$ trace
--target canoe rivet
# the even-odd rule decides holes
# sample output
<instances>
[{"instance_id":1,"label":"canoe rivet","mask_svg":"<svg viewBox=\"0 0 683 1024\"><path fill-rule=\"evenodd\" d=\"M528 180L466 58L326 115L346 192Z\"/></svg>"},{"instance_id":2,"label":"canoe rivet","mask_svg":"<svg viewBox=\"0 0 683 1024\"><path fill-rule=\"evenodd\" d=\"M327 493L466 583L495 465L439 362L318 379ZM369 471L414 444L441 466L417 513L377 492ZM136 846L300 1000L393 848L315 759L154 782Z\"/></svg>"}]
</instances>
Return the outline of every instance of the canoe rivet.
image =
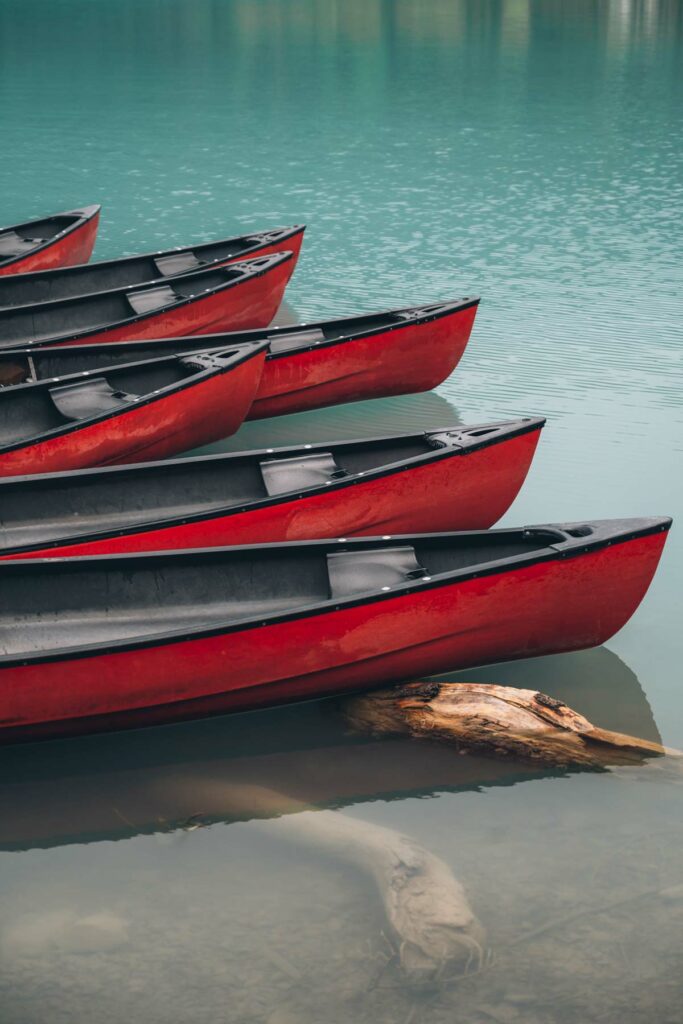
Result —
<instances>
[{"instance_id":1,"label":"canoe rivet","mask_svg":"<svg viewBox=\"0 0 683 1024\"><path fill-rule=\"evenodd\" d=\"M383 535L382 539L385 540L389 540L391 539L391 535Z\"/></svg>"},{"instance_id":2,"label":"canoe rivet","mask_svg":"<svg viewBox=\"0 0 683 1024\"><path fill-rule=\"evenodd\" d=\"M266 451L268 453L272 453L274 450L271 448L267 448Z\"/></svg>"},{"instance_id":3,"label":"canoe rivet","mask_svg":"<svg viewBox=\"0 0 683 1024\"><path fill-rule=\"evenodd\" d=\"M423 579L423 581L431 581L432 577L430 576L425 576L421 579Z\"/></svg>"},{"instance_id":4,"label":"canoe rivet","mask_svg":"<svg viewBox=\"0 0 683 1024\"><path fill-rule=\"evenodd\" d=\"M389 586L385 586L381 588L383 592L384 591L389 591L391 588Z\"/></svg>"},{"instance_id":5,"label":"canoe rivet","mask_svg":"<svg viewBox=\"0 0 683 1024\"><path fill-rule=\"evenodd\" d=\"M308 449L312 448L312 446L311 444L307 444L303 447L306 449Z\"/></svg>"},{"instance_id":6,"label":"canoe rivet","mask_svg":"<svg viewBox=\"0 0 683 1024\"><path fill-rule=\"evenodd\" d=\"M346 542L347 538L338 538L338 542L341 543L342 543Z\"/></svg>"}]
</instances>

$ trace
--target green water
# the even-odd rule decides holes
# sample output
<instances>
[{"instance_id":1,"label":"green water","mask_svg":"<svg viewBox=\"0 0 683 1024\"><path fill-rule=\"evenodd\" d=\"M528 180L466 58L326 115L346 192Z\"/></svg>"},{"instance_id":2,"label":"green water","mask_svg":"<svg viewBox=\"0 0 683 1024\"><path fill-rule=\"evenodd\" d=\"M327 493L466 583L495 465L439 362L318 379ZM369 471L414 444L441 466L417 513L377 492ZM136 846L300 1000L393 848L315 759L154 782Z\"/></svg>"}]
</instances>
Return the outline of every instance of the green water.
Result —
<instances>
[{"instance_id":1,"label":"green water","mask_svg":"<svg viewBox=\"0 0 683 1024\"><path fill-rule=\"evenodd\" d=\"M0 224L96 201L105 207L95 257L107 257L290 223L309 224L285 314L302 319L478 293L484 296L469 348L455 374L436 393L252 424L222 447L231 448L542 413L550 419L527 485L505 520L507 524L682 511L683 5L677 0L50 0L4 0L0 6ZM528 777L515 766L451 757L428 745L350 739L335 707L315 705L132 734L4 750L0 755L0 1015L1 1024L262 1024L421 1024L556 1024L680 1022L680 933L683 920L680 787L649 773ZM257 822L257 796L237 817L224 788L259 785L410 834L450 865L487 932L494 962L454 983L416 992L387 958L386 921L370 880L273 822ZM600 651L479 670L468 677L542 689L568 701L600 724L683 746L680 583L683 559L680 526L671 532L662 565L643 605L625 629Z\"/></svg>"}]
</instances>

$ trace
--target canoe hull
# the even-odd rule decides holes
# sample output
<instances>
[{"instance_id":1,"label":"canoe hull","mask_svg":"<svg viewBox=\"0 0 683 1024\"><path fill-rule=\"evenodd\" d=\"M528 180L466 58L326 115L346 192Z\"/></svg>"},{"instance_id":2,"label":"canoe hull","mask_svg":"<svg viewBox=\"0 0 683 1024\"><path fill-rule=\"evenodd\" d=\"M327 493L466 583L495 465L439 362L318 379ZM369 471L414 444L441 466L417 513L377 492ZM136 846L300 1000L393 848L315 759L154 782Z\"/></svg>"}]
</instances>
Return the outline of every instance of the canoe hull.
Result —
<instances>
[{"instance_id":1,"label":"canoe hull","mask_svg":"<svg viewBox=\"0 0 683 1024\"><path fill-rule=\"evenodd\" d=\"M280 503L243 512L220 514L193 522L179 523L81 542L74 542L5 557L12 558L57 557L165 550L369 535L479 529L491 527L508 509L525 480L542 431L540 427L463 454L363 480L348 486L310 495L298 494Z\"/></svg>"},{"instance_id":2,"label":"canoe hull","mask_svg":"<svg viewBox=\"0 0 683 1024\"><path fill-rule=\"evenodd\" d=\"M359 400L429 391L445 380L458 365L468 342L478 306L474 303L447 316L412 326L400 325L389 330L329 347L322 346L299 352L290 352L267 360L256 400L248 416L250 420L292 413Z\"/></svg>"},{"instance_id":3,"label":"canoe hull","mask_svg":"<svg viewBox=\"0 0 683 1024\"><path fill-rule=\"evenodd\" d=\"M246 628L114 653L75 657L66 654L59 660L8 667L0 671L0 727L4 740L146 724L310 698L495 662L581 649L601 644L622 627L643 599L659 560L667 533L659 532L625 540L568 558L539 562L368 603L362 603L255 628Z\"/></svg>"},{"instance_id":4,"label":"canoe hull","mask_svg":"<svg viewBox=\"0 0 683 1024\"><path fill-rule=\"evenodd\" d=\"M6 309L85 296L115 289L144 287L154 283L171 283L175 278L192 272L192 263L183 263L184 253L196 261L195 271L221 268L237 262L287 252L292 252L292 266L296 264L303 241L304 226L265 232L258 235L224 239L217 242L125 257L118 259L84 263L30 273L14 274L0 282L0 308ZM166 273L163 269L164 261L178 260L174 271L166 262ZM216 255L222 248L224 256Z\"/></svg>"},{"instance_id":5,"label":"canoe hull","mask_svg":"<svg viewBox=\"0 0 683 1024\"><path fill-rule=\"evenodd\" d=\"M0 267L0 275L7 275L60 268L88 262L94 248L99 222L99 208L90 218L55 242L34 253L28 253L24 258L15 260L9 265Z\"/></svg>"},{"instance_id":6,"label":"canoe hull","mask_svg":"<svg viewBox=\"0 0 683 1024\"><path fill-rule=\"evenodd\" d=\"M47 438L35 444L0 453L0 477L52 472L141 461L168 456L230 435L239 428L252 402L262 371L265 355L263 350L228 371L207 376L188 387L174 390L168 395L133 407L124 413L85 425L80 430Z\"/></svg>"},{"instance_id":7,"label":"canoe hull","mask_svg":"<svg viewBox=\"0 0 683 1024\"><path fill-rule=\"evenodd\" d=\"M272 321L281 303L284 292L295 267L295 260L291 258L273 266L261 274L239 283L237 287L213 292L180 305L130 323L82 334L72 339L53 338L49 345L99 344L185 336L203 335L207 333L265 327Z\"/></svg>"}]
</instances>

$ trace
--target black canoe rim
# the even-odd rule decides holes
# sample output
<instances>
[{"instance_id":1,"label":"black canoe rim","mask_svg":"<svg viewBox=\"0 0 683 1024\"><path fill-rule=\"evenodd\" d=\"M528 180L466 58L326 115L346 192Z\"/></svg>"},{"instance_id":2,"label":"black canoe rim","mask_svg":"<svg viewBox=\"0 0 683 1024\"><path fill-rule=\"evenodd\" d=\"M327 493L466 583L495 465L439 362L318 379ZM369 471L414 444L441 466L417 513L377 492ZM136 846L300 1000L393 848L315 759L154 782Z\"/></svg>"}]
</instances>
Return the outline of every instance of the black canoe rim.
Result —
<instances>
[{"instance_id":1,"label":"black canoe rim","mask_svg":"<svg viewBox=\"0 0 683 1024\"><path fill-rule=\"evenodd\" d=\"M325 325L349 324L351 328L349 335L328 339L287 351L268 353L267 360L283 359L316 350L326 349L375 335L393 332L438 320L479 305L481 300L478 296L384 310L304 324L292 324L241 331L196 336L178 336L169 338L132 341L131 345L159 344L189 341L193 343L200 338L207 343L206 351L258 340L273 341L288 333L310 330ZM0 358L27 357L36 351L40 353L60 349L60 342L68 339L56 338L13 348L0 348ZM416 314L410 318L393 323L388 321L353 333L353 322L373 317L388 317L400 314ZM84 342L68 347L78 351L102 351L106 345ZM110 346L122 349L127 342L110 342Z\"/></svg>"},{"instance_id":2,"label":"black canoe rim","mask_svg":"<svg viewBox=\"0 0 683 1024\"><path fill-rule=\"evenodd\" d=\"M118 264L124 264L134 260L154 259L160 256L187 253L206 246L245 242L258 236L276 236L266 241L255 242L241 254L233 258L235 262L257 257L252 255L266 244L280 244L306 231L306 225L294 225L285 227L261 230L211 241L197 242L192 245L171 247L167 249L150 252L132 254L106 260L101 260L65 267L58 267L46 270L28 272L22 276L22 281L40 280L54 273L67 276L71 272L77 272L84 269L95 270ZM218 258L183 274L159 276L144 282L127 286L129 288L142 288L161 281L169 283L178 277L213 269L226 264L226 258ZM86 293L90 296L97 293ZM14 309L18 307L6 307Z\"/></svg>"},{"instance_id":3,"label":"black canoe rim","mask_svg":"<svg viewBox=\"0 0 683 1024\"><path fill-rule=\"evenodd\" d=\"M59 232L52 236L43 243L30 251L0 260L0 268L10 266L14 263L30 258L50 247L67 235L72 233L82 227L100 213L101 207L98 203L73 210L65 211L36 218L13 225L4 226L0 228L0 234L9 231L17 231L23 228L29 228L32 224L39 223L43 221L69 217L73 218L73 223L67 225Z\"/></svg>"},{"instance_id":4,"label":"black canoe rim","mask_svg":"<svg viewBox=\"0 0 683 1024\"><path fill-rule=\"evenodd\" d=\"M0 457L4 454L16 450L32 448L56 437L65 435L123 415L186 390L213 377L227 373L255 357L267 347L266 343L255 342L248 345L236 346L223 348L227 362L223 365L209 368L190 375L181 381L150 392L127 404L93 417L64 424L50 430L7 445L0 445ZM84 371L60 378L48 378L26 385L17 385L16 388L41 386L49 389L57 381L64 383L101 375L102 371ZM135 363L123 364L114 368L124 370L147 365L175 361L184 357L184 353L172 356L166 356ZM0 389L0 403L2 400L2 389ZM220 355L217 349L212 355Z\"/></svg>"},{"instance_id":5,"label":"black canoe rim","mask_svg":"<svg viewBox=\"0 0 683 1024\"><path fill-rule=\"evenodd\" d=\"M617 546L643 537L669 531L672 518L660 516L553 524L495 530L463 531L453 533L397 535L316 541L306 541L158 552L18 560L0 560L0 582L3 574L53 572L90 566L96 569L112 566L133 571L136 563L152 560L161 563L177 560L210 560L219 554L269 550L284 547L291 549L310 547L332 552L375 547L378 542L407 543L442 542L450 538L496 534L510 534L545 537L550 542L543 551L482 562L476 569L460 569L394 586L388 591L369 591L344 599L331 599L278 614L235 620L182 632L173 631L74 647L41 651L28 655L0 655L0 669L106 656L253 630L302 619L314 618L359 606L394 600L412 594L500 574L519 568L576 557L604 548ZM580 531L597 526L597 535L590 538Z\"/></svg>"},{"instance_id":6,"label":"black canoe rim","mask_svg":"<svg viewBox=\"0 0 683 1024\"><path fill-rule=\"evenodd\" d=\"M221 293L246 282L265 275L277 267L292 260L294 255L290 250L238 261L218 267L209 267L164 280L171 287L181 281L199 279L202 274L230 273L236 270L243 270L243 275L228 279L223 283L147 312L123 318L107 325L95 325L73 334L56 335L43 341L37 341L21 346L22 349L34 349L40 346L59 346L67 342L91 335L105 335L111 331L126 327L181 308L207 296ZM107 290L73 298L61 299L25 306L18 306L0 310L0 328L3 313L15 315L37 309L41 311L53 306L89 301L103 295L137 293L158 285L158 281ZM0 344L0 357L11 349ZM198 335L187 336L195 340ZM223 348L231 347L228 342Z\"/></svg>"},{"instance_id":7,"label":"black canoe rim","mask_svg":"<svg viewBox=\"0 0 683 1024\"><path fill-rule=\"evenodd\" d=\"M177 464L237 461L249 457L255 461L260 457L272 458L344 447L349 445L415 439L446 431L463 433L463 443L433 450L373 469L351 474L347 477L301 491L296 490L234 506L220 507L195 513L155 520L126 529L113 529L63 538L46 543L19 546L0 553L4 555L49 549L53 547L150 532L156 530L240 514L325 494L334 493L349 487L358 486L452 458L466 456L526 434L540 431L547 422L543 417L476 425L445 428L431 428L416 434L390 435L348 441L322 442L311 445L290 446L277 449L263 449L244 452L162 460L141 464L104 467L59 473L0 478L0 503L4 488L20 487L24 481L48 487L55 480L75 480L107 474L124 474L124 478L155 467L171 469ZM494 436L468 439L467 431L484 430L488 428L498 428Z\"/></svg>"}]
</instances>

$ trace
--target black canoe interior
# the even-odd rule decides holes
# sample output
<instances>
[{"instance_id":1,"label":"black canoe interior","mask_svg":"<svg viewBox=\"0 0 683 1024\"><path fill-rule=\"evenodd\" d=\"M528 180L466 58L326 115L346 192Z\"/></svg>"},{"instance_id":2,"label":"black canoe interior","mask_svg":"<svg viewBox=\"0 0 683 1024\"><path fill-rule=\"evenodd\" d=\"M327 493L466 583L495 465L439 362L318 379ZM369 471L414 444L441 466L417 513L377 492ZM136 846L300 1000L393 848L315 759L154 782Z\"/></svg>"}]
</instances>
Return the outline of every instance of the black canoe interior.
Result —
<instances>
[{"instance_id":1,"label":"black canoe interior","mask_svg":"<svg viewBox=\"0 0 683 1024\"><path fill-rule=\"evenodd\" d=\"M216 261L243 256L265 241L274 242L280 236L285 237L291 233L290 229L260 234L249 235L196 246L41 272L0 277L0 308L65 299L107 290L136 286L166 277L190 273Z\"/></svg>"},{"instance_id":2,"label":"black canoe interior","mask_svg":"<svg viewBox=\"0 0 683 1024\"><path fill-rule=\"evenodd\" d=\"M35 477L30 480L0 482L0 552L28 546L38 547L73 537L135 529L159 521L182 518L236 508L292 491L296 493L349 476L434 452L434 446L425 434L318 446L313 453L301 448L271 454L264 452L163 462L142 467L80 473L64 477Z\"/></svg>"},{"instance_id":3,"label":"black canoe interior","mask_svg":"<svg viewBox=\"0 0 683 1024\"><path fill-rule=\"evenodd\" d=\"M243 353L243 350L224 350L219 354L200 361L195 357L167 357L142 363L111 369L100 375L77 378L66 378L54 384L47 381L34 385L0 390L0 448L30 441L49 431L67 426L106 413L126 410L139 398L157 390L171 386L196 375L203 369L218 368Z\"/></svg>"},{"instance_id":4,"label":"black canoe interior","mask_svg":"<svg viewBox=\"0 0 683 1024\"><path fill-rule=\"evenodd\" d=\"M198 629L224 626L249 618L291 613L304 606L371 593L415 580L427 573L432 579L442 573L469 568L500 559L549 551L549 545L565 538L554 530L514 530L400 538L392 542L370 541L344 549L339 544L297 545L190 552L178 555L46 562L0 563L0 655L12 656L138 639L160 633L184 635Z\"/></svg>"},{"instance_id":5,"label":"black canoe interior","mask_svg":"<svg viewBox=\"0 0 683 1024\"><path fill-rule=\"evenodd\" d=\"M0 229L0 263L5 260L29 253L41 246L83 218L82 213L74 214L58 215L38 221L30 221L8 228Z\"/></svg>"},{"instance_id":6,"label":"black canoe interior","mask_svg":"<svg viewBox=\"0 0 683 1024\"><path fill-rule=\"evenodd\" d=\"M292 325L248 331L180 338L173 338L150 342L60 347L33 350L29 353L0 353L0 387L30 379L40 379L95 369L121 362L147 359L166 354L194 351L204 351L213 347L269 339L271 353L277 355L307 348L318 343L337 340L385 327L394 327L421 316L444 309L444 304L327 321L307 325ZM3 324L0 319L0 339Z\"/></svg>"},{"instance_id":7,"label":"black canoe interior","mask_svg":"<svg viewBox=\"0 0 683 1024\"><path fill-rule=\"evenodd\" d=\"M211 290L244 276L246 265L239 264L170 279L146 288L99 293L95 295L26 307L0 310L0 348L16 347L57 336L102 328L148 313L164 309L207 290Z\"/></svg>"}]
</instances>

